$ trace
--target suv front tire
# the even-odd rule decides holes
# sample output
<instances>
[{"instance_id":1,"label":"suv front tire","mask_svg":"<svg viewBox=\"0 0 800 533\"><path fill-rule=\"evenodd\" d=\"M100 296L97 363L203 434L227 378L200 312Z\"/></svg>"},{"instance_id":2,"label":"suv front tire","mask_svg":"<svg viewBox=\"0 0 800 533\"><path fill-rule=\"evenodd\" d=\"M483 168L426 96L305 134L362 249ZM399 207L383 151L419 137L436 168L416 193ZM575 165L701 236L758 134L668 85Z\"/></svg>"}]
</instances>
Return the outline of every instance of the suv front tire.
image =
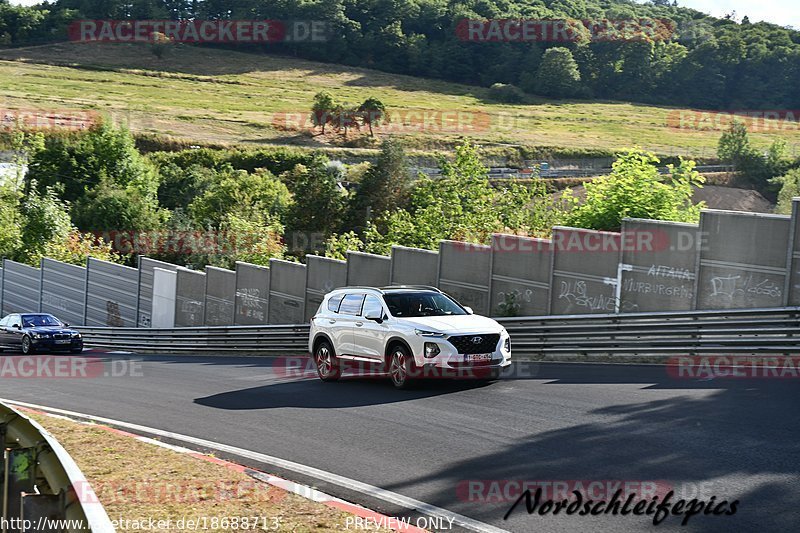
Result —
<instances>
[{"instance_id":1,"label":"suv front tire","mask_svg":"<svg viewBox=\"0 0 800 533\"><path fill-rule=\"evenodd\" d=\"M317 369L318 374L321 380L329 382L336 381L341 377L341 369L340 364L334 352L332 347L328 341L322 341L317 345L314 355L314 359Z\"/></svg>"},{"instance_id":2,"label":"suv front tire","mask_svg":"<svg viewBox=\"0 0 800 533\"><path fill-rule=\"evenodd\" d=\"M392 347L387 363L389 376L396 389L406 389L410 388L413 382L413 376L416 367L413 358L405 347L401 344L397 344Z\"/></svg>"}]
</instances>

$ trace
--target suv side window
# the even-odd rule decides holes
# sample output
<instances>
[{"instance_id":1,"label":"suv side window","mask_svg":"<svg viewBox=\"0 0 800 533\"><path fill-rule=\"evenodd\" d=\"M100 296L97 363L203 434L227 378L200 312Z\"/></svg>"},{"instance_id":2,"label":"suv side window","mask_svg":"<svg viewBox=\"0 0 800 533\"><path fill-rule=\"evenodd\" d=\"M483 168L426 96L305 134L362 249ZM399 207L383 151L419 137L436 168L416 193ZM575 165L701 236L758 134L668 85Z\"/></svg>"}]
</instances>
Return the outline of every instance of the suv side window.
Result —
<instances>
[{"instance_id":1,"label":"suv side window","mask_svg":"<svg viewBox=\"0 0 800 533\"><path fill-rule=\"evenodd\" d=\"M372 295L367 295L365 301L363 308L362 316L366 317L369 316L375 316L382 317L384 312L383 311L383 307L379 299Z\"/></svg>"},{"instance_id":2,"label":"suv side window","mask_svg":"<svg viewBox=\"0 0 800 533\"><path fill-rule=\"evenodd\" d=\"M328 301L327 306L329 311L336 313L338 313L340 304L345 294L338 294L340 295L335 295L331 297Z\"/></svg>"},{"instance_id":3,"label":"suv side window","mask_svg":"<svg viewBox=\"0 0 800 533\"><path fill-rule=\"evenodd\" d=\"M361 313L362 304L364 299L364 294L348 294L343 299L338 312L343 314L358 315Z\"/></svg>"},{"instance_id":4,"label":"suv side window","mask_svg":"<svg viewBox=\"0 0 800 533\"><path fill-rule=\"evenodd\" d=\"M8 322L10 317L10 315L0 320L0 327L4 327L8 326Z\"/></svg>"}]
</instances>

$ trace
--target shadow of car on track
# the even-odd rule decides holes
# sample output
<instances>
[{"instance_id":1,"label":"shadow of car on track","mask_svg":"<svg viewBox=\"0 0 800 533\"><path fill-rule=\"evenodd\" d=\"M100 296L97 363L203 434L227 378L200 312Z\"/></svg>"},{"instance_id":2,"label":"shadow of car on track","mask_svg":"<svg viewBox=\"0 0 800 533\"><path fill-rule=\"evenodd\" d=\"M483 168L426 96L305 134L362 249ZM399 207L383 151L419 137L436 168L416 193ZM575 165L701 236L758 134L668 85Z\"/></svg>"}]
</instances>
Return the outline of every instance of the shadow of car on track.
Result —
<instances>
[{"instance_id":1,"label":"shadow of car on track","mask_svg":"<svg viewBox=\"0 0 800 533\"><path fill-rule=\"evenodd\" d=\"M612 516L596 517L527 515L524 503L517 507L509 521L501 520L520 492L507 499L505 487L520 487L524 481L536 485L574 480L612 480L666 484L676 492L673 502L681 497L740 501L738 512L732 516L694 516L686 528L681 528L679 517L669 517L660 528L669 531L783 531L796 529L797 505L800 495L800 441L797 437L800 415L795 407L800 396L797 384L789 381L731 381L719 389L699 396L684 395L590 409L599 421L577 423L561 428L538 432L535 427L503 449L464 460L399 483L388 483L381 488L401 493L408 487L445 480L451 489L425 501L513 531L544 530L591 531L640 531L652 528L652 516ZM641 390L658 395L660 391L647 387Z\"/></svg>"},{"instance_id":2,"label":"shadow of car on track","mask_svg":"<svg viewBox=\"0 0 800 533\"><path fill-rule=\"evenodd\" d=\"M422 380L411 390L395 390L386 376L354 377L345 377L335 383L325 383L315 378L290 381L281 381L266 385L222 393L195 399L193 403L219 409L238 410L284 408L288 407L317 409L326 408L343 408L412 401L491 386L490 382L471 380Z\"/></svg>"}]
</instances>

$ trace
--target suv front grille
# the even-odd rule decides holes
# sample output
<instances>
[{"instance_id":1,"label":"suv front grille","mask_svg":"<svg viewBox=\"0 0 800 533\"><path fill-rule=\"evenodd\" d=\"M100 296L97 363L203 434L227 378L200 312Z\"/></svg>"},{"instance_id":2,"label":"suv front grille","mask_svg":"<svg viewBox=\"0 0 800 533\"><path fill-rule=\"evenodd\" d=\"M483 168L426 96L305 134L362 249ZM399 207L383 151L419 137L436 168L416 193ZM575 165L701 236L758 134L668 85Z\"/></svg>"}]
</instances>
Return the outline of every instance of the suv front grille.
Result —
<instances>
[{"instance_id":1,"label":"suv front grille","mask_svg":"<svg viewBox=\"0 0 800 533\"><path fill-rule=\"evenodd\" d=\"M446 339L455 346L459 354L477 354L490 353L495 351L500 338L500 334L473 334L475 335L452 336Z\"/></svg>"}]
</instances>

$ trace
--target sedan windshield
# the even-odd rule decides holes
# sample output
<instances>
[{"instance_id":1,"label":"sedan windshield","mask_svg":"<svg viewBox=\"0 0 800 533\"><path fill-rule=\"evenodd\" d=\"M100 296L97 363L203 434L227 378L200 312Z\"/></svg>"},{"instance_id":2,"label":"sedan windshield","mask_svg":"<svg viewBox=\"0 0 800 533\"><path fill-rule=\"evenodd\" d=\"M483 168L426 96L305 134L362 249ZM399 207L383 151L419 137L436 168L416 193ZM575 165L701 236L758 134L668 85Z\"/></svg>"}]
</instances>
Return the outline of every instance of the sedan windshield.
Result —
<instances>
[{"instance_id":1,"label":"sedan windshield","mask_svg":"<svg viewBox=\"0 0 800 533\"><path fill-rule=\"evenodd\" d=\"M52 326L62 326L61 322L53 316L48 314L31 314L31 315L22 315L23 327Z\"/></svg>"},{"instance_id":2,"label":"sedan windshield","mask_svg":"<svg viewBox=\"0 0 800 533\"><path fill-rule=\"evenodd\" d=\"M444 294L432 292L403 292L394 294L390 293L384 295L384 299L392 315L396 317L423 317L432 316L465 315L467 314L465 310L455 302Z\"/></svg>"}]
</instances>

